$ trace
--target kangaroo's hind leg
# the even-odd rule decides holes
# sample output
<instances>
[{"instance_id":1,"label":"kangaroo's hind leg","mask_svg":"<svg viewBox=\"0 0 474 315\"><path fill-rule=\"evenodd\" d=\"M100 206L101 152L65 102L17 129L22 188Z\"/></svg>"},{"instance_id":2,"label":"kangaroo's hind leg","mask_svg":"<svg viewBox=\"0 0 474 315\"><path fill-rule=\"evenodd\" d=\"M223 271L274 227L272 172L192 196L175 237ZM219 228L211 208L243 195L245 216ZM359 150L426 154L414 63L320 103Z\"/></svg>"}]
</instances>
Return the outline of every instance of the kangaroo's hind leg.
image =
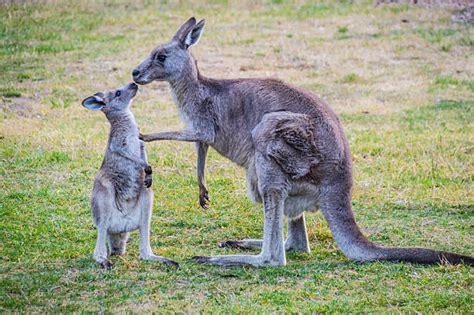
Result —
<instances>
[{"instance_id":1,"label":"kangaroo's hind leg","mask_svg":"<svg viewBox=\"0 0 474 315\"><path fill-rule=\"evenodd\" d=\"M97 227L97 239L93 255L95 261L101 265L104 269L111 269L112 264L107 257L107 237L108 223L112 209L113 196L105 185L99 181L94 182L94 188L91 197L91 203L93 214L93 220Z\"/></svg>"},{"instance_id":2,"label":"kangaroo's hind leg","mask_svg":"<svg viewBox=\"0 0 474 315\"><path fill-rule=\"evenodd\" d=\"M285 251L296 251L309 253L310 249L309 244L305 222L304 214L303 214L297 218L288 218L288 233L287 238L285 242ZM229 240L223 241L219 243L219 247L225 248L244 249L242 250L251 249L258 249L262 247L263 241L260 239L243 239L241 240Z\"/></svg>"},{"instance_id":3,"label":"kangaroo's hind leg","mask_svg":"<svg viewBox=\"0 0 474 315\"><path fill-rule=\"evenodd\" d=\"M114 255L119 256L124 254L126 250L126 246L128 242L129 236L129 232L124 232L126 233L108 233L108 242L110 255L112 256Z\"/></svg>"},{"instance_id":4,"label":"kangaroo's hind leg","mask_svg":"<svg viewBox=\"0 0 474 315\"><path fill-rule=\"evenodd\" d=\"M305 222L304 212L300 217L296 218L288 218L288 227L287 238L285 242L285 249L288 251L297 251L309 253L310 249Z\"/></svg>"},{"instance_id":5,"label":"kangaroo's hind leg","mask_svg":"<svg viewBox=\"0 0 474 315\"><path fill-rule=\"evenodd\" d=\"M152 209L153 198L153 194L151 189L146 189L140 196L139 206L141 207L142 215L142 219L140 223L139 229L140 237L140 259L156 261L175 267L179 267L179 264L167 258L160 256L155 255L151 249L150 240L150 229Z\"/></svg>"}]
</instances>

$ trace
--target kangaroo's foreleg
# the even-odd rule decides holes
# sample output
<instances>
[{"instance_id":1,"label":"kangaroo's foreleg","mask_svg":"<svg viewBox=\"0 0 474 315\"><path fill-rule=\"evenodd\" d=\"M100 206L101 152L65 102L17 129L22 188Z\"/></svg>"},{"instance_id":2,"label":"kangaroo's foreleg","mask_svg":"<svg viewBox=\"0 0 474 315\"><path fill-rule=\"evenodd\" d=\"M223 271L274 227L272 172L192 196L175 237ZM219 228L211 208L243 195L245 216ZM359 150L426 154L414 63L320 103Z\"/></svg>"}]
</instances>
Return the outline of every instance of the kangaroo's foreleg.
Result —
<instances>
[{"instance_id":1,"label":"kangaroo's foreleg","mask_svg":"<svg viewBox=\"0 0 474 315\"><path fill-rule=\"evenodd\" d=\"M209 200L208 191L205 184L205 167L207 154L209 145L205 143L201 142L196 142L196 149L198 154L197 163L197 174L199 190L199 202L202 208L207 209Z\"/></svg>"},{"instance_id":2,"label":"kangaroo's foreleg","mask_svg":"<svg viewBox=\"0 0 474 315\"><path fill-rule=\"evenodd\" d=\"M208 139L192 132L188 131L177 131L175 132L161 132L149 134L141 134L140 137L144 142L150 142L160 140L174 140L190 142L204 142L208 143Z\"/></svg>"}]
</instances>

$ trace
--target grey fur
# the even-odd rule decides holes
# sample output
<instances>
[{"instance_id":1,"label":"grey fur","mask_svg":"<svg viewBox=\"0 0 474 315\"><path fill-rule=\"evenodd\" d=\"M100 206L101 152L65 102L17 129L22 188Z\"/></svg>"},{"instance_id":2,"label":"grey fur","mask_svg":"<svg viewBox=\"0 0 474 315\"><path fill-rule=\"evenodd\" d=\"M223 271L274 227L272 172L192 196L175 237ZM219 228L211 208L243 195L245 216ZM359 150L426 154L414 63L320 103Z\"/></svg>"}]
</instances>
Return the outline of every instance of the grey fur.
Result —
<instances>
[{"instance_id":1,"label":"grey fur","mask_svg":"<svg viewBox=\"0 0 474 315\"><path fill-rule=\"evenodd\" d=\"M179 110L187 127L185 131L155 133L142 136L144 141L173 140L201 142L198 147L209 145L221 154L246 169L249 195L253 201L263 202L264 208L263 240L226 241L220 246L245 247L262 247L260 255L199 256L194 258L198 262L222 265L245 265L262 266L286 264L285 249L310 252L303 213L320 209L328 222L335 241L346 256L357 261L387 260L426 263L448 262L474 264L473 258L452 253L416 248L387 248L371 243L360 231L354 219L351 207L352 173L351 156L347 141L338 117L322 99L300 89L274 79L253 79L215 80L204 77L199 72L195 61L188 50L200 37L205 22L190 18L179 30L171 41L157 47L133 72L134 81L140 84L146 84L156 80L169 82ZM198 175L200 190L205 191L203 177L206 149L198 151ZM288 235L285 243L283 237L283 215L288 217Z\"/></svg>"},{"instance_id":2,"label":"grey fur","mask_svg":"<svg viewBox=\"0 0 474 315\"><path fill-rule=\"evenodd\" d=\"M100 169L95 177L94 186L91 196L91 205L93 213L93 221L98 230L96 246L94 252L94 258L103 268L110 269L112 265L107 256L106 242L108 242L109 251L111 255L121 255L125 253L129 232L139 229L140 233L140 258L160 262L174 266L179 266L176 262L163 257L154 255L150 245L150 223L152 211L153 192L150 187L152 183L152 170L148 163L143 141L138 138L139 132L133 115L129 109L129 105L139 89L136 84L130 83L116 90L96 94L85 99L82 103L84 107L95 110L102 110L111 124L110 133L104 160Z\"/></svg>"}]
</instances>

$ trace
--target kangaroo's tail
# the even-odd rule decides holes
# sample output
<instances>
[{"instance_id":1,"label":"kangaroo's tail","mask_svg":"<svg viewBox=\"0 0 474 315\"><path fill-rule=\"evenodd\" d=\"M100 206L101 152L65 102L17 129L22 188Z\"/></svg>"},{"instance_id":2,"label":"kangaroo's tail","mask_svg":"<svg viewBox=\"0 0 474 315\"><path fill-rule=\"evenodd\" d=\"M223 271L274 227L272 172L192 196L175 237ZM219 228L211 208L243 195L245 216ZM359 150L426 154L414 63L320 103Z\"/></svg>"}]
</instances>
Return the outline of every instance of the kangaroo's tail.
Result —
<instances>
[{"instance_id":1,"label":"kangaroo's tail","mask_svg":"<svg viewBox=\"0 0 474 315\"><path fill-rule=\"evenodd\" d=\"M329 198L324 198L321 203L321 210L328 222L333 236L336 242L345 255L350 258L359 261L405 261L414 263L429 264L445 263L454 264L459 264L463 263L470 266L474 266L474 258L449 252L420 248L385 247L370 242L361 232L355 221L351 207L350 196L344 196L339 190L339 193L329 195Z\"/></svg>"}]
</instances>

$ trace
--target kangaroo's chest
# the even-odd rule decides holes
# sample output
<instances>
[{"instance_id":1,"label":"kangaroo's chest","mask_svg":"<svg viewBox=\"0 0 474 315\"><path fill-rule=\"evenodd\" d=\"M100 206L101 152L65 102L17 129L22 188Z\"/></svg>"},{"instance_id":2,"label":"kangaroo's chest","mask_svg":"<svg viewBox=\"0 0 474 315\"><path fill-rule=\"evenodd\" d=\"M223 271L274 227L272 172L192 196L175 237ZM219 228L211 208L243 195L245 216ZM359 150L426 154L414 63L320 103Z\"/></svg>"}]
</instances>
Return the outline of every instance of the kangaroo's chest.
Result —
<instances>
[{"instance_id":1,"label":"kangaroo's chest","mask_svg":"<svg viewBox=\"0 0 474 315\"><path fill-rule=\"evenodd\" d=\"M143 188L144 172L138 161L132 161L130 158L123 156L124 154L130 157L134 157L137 159L141 159L141 150L142 150L138 134L134 135L132 130L128 135L117 135L111 134L110 142L115 146L119 146L123 153L109 152L106 155L103 167L108 175L109 179L113 184L116 194L117 199L125 203L132 202L138 198L138 196Z\"/></svg>"}]
</instances>

